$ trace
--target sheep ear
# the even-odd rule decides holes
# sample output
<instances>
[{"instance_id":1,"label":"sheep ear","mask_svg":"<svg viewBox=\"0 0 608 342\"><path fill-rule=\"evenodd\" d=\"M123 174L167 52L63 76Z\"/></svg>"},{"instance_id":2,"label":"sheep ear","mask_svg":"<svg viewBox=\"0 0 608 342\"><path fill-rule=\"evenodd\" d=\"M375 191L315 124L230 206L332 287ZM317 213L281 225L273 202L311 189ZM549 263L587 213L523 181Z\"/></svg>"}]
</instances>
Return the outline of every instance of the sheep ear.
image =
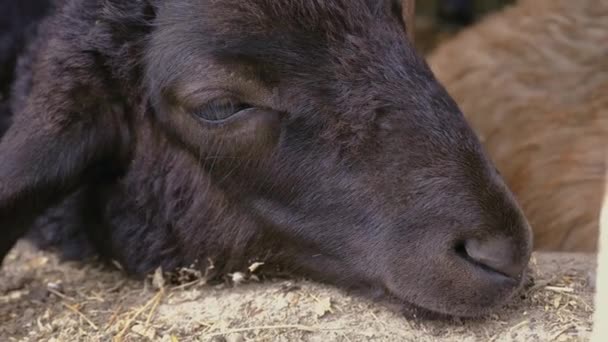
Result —
<instances>
[{"instance_id":1,"label":"sheep ear","mask_svg":"<svg viewBox=\"0 0 608 342\"><path fill-rule=\"evenodd\" d=\"M0 141L0 264L18 239L24 235L38 215L86 182L95 182L96 172L125 161L129 129L122 105L106 92L113 88L105 84L108 77L100 74L105 69L96 66L95 58L65 46L56 48L62 41L56 41L55 45L38 52L45 57L31 68L37 71L33 74L32 86L21 108L16 109L13 123ZM65 50L74 52L71 56L65 56ZM67 58L73 63L60 63Z\"/></svg>"},{"instance_id":2,"label":"sheep ear","mask_svg":"<svg viewBox=\"0 0 608 342\"><path fill-rule=\"evenodd\" d=\"M111 109L103 113L74 113L70 114L72 122L68 124L59 124L46 121L49 111L38 111L34 121L17 120L9 129L0 143L0 216L0 263L19 238L23 236L36 218L46 209L56 203L83 183L93 181L100 170L107 168L106 161L110 164L120 153L120 140L127 136L120 122L119 111L112 113ZM64 116L68 120L67 112L63 112Z\"/></svg>"},{"instance_id":3,"label":"sheep ear","mask_svg":"<svg viewBox=\"0 0 608 342\"><path fill-rule=\"evenodd\" d=\"M405 21L407 35L413 45L415 41L415 0L403 0L403 14L402 12L403 18L404 23Z\"/></svg>"}]
</instances>

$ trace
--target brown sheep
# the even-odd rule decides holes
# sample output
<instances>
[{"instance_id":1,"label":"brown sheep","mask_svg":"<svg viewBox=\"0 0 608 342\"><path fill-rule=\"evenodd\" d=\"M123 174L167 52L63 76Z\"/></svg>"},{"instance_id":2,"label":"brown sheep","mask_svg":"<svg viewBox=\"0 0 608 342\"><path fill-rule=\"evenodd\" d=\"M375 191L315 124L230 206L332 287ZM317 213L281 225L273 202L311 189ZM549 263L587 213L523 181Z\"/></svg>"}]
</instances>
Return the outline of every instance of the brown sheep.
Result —
<instances>
[{"instance_id":1,"label":"brown sheep","mask_svg":"<svg viewBox=\"0 0 608 342\"><path fill-rule=\"evenodd\" d=\"M534 231L534 247L539 250L592 251L596 249L599 213L605 176L604 149L608 142L608 1L584 0L524 0L500 13L492 15L436 49L428 60L437 77L454 97L523 208Z\"/></svg>"}]
</instances>

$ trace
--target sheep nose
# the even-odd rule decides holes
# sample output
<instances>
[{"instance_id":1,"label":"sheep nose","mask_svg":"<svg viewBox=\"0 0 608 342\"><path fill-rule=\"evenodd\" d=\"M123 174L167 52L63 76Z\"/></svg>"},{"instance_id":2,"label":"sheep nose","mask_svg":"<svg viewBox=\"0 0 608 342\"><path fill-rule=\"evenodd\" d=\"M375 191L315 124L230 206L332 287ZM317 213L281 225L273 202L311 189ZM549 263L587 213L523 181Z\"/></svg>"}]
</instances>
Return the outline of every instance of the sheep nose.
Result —
<instances>
[{"instance_id":1,"label":"sheep nose","mask_svg":"<svg viewBox=\"0 0 608 342\"><path fill-rule=\"evenodd\" d=\"M472 239L465 241L464 245L464 249L469 259L477 264L509 277L514 278L520 277L524 270L525 264L519 261L516 255L516 247L511 239L507 238L493 238L484 240Z\"/></svg>"}]
</instances>

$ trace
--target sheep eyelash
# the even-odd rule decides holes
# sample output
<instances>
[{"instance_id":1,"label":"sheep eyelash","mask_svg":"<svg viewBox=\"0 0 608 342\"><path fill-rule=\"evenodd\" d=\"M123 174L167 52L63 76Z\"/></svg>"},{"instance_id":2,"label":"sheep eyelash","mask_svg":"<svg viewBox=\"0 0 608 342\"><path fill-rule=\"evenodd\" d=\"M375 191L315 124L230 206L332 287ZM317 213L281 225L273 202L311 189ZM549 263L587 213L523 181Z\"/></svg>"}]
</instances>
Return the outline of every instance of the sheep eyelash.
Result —
<instances>
[{"instance_id":1,"label":"sheep eyelash","mask_svg":"<svg viewBox=\"0 0 608 342\"><path fill-rule=\"evenodd\" d=\"M218 98L210 101L204 105L194 110L193 114L204 120L214 122L226 120L233 115L244 110L252 108L252 106L234 99L228 98Z\"/></svg>"}]
</instances>

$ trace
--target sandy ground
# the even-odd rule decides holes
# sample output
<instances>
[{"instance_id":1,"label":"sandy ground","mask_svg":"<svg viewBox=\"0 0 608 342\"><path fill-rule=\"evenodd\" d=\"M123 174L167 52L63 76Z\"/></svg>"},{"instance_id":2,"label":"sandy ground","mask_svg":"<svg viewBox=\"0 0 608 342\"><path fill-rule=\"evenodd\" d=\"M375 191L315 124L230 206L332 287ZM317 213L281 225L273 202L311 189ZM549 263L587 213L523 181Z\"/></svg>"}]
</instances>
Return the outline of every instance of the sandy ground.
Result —
<instances>
[{"instance_id":1,"label":"sandy ground","mask_svg":"<svg viewBox=\"0 0 608 342\"><path fill-rule=\"evenodd\" d=\"M536 254L533 260L533 283L505 308L483 320L426 321L418 319L408 319L388 307L334 288L299 279L257 282L250 280L240 284L207 285L196 279L187 279L180 285L163 284L163 277L152 277L145 281L128 280L118 269L109 269L93 263L60 263L53 254L41 252L22 242L10 254L0 275L0 341L212 341L216 342L257 341L581 341L588 340L591 328L593 290L589 284L589 276L596 266L593 255L578 255ZM264 270L262 265L253 274Z\"/></svg>"}]
</instances>

